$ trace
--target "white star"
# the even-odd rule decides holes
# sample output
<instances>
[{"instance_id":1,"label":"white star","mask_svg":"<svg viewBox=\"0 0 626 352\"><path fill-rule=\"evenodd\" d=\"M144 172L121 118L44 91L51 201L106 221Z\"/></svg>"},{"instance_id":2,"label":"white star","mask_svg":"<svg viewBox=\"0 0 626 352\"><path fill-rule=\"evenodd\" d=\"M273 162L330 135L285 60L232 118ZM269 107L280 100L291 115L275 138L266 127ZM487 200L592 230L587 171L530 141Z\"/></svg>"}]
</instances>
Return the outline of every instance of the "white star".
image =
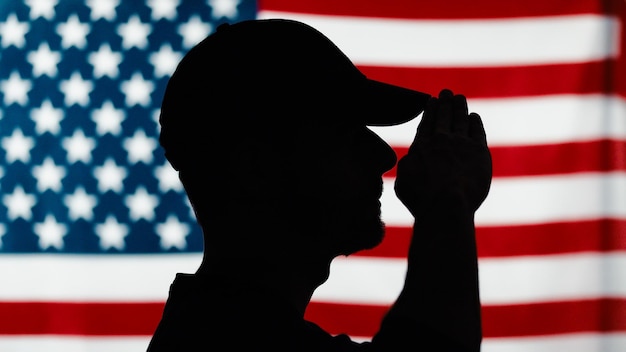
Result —
<instances>
[{"instance_id":1,"label":"white star","mask_svg":"<svg viewBox=\"0 0 626 352\"><path fill-rule=\"evenodd\" d=\"M48 20L53 19L55 15L54 8L58 2L57 0L25 0L26 4L30 7L30 18L35 19L39 17L43 17Z\"/></svg>"},{"instance_id":2,"label":"white star","mask_svg":"<svg viewBox=\"0 0 626 352\"><path fill-rule=\"evenodd\" d=\"M77 15L73 14L68 18L67 22L58 24L57 27L57 34L62 37L61 44L63 48L68 48L74 46L79 49L85 48L87 35L90 29L89 24L81 23Z\"/></svg>"},{"instance_id":3,"label":"white star","mask_svg":"<svg viewBox=\"0 0 626 352\"><path fill-rule=\"evenodd\" d=\"M182 53L174 52L169 44L163 44L157 53L156 51L150 55L149 58L150 63L154 66L154 76L158 78L171 75L174 71L179 62L182 58Z\"/></svg>"},{"instance_id":4,"label":"white star","mask_svg":"<svg viewBox=\"0 0 626 352\"><path fill-rule=\"evenodd\" d=\"M177 8L180 2L179 0L148 0L147 4L151 9L151 16L154 21L156 21L162 18L165 18L169 20L174 20L177 14Z\"/></svg>"},{"instance_id":5,"label":"white star","mask_svg":"<svg viewBox=\"0 0 626 352\"><path fill-rule=\"evenodd\" d=\"M208 2L212 9L212 15L211 15L214 19L218 19L223 17L227 17L233 19L238 16L238 12L237 7L240 1L238 0L209 0Z\"/></svg>"},{"instance_id":6,"label":"white star","mask_svg":"<svg viewBox=\"0 0 626 352\"><path fill-rule=\"evenodd\" d=\"M159 189L164 193L170 190L178 191L182 191L183 187L178 176L178 172L174 169L169 164L165 164L155 168L154 175L159 183Z\"/></svg>"},{"instance_id":7,"label":"white star","mask_svg":"<svg viewBox=\"0 0 626 352\"><path fill-rule=\"evenodd\" d=\"M6 233L6 229L5 225L0 223L0 249L1 249L3 245L2 238Z\"/></svg>"},{"instance_id":8,"label":"white star","mask_svg":"<svg viewBox=\"0 0 626 352\"><path fill-rule=\"evenodd\" d=\"M45 219L43 223L36 223L34 226L34 231L39 238L39 247L43 250L48 249L46 248L54 247L59 250L63 249L64 245L63 237L67 234L67 228L64 224L58 223L52 215L48 214Z\"/></svg>"},{"instance_id":9,"label":"white star","mask_svg":"<svg viewBox=\"0 0 626 352\"><path fill-rule=\"evenodd\" d=\"M91 161L91 153L95 147L95 140L92 138L87 138L84 134L82 130L76 129L71 137L67 137L63 139L62 144L67 153L67 158L69 163L74 163L78 161L81 161L86 164Z\"/></svg>"},{"instance_id":10,"label":"white star","mask_svg":"<svg viewBox=\"0 0 626 352\"><path fill-rule=\"evenodd\" d=\"M187 244L185 239L190 231L190 227L186 224L180 222L175 216L169 215L165 223L157 224L155 230L160 238L160 244L163 249L168 249L175 247L181 250L185 249Z\"/></svg>"},{"instance_id":11,"label":"white star","mask_svg":"<svg viewBox=\"0 0 626 352\"><path fill-rule=\"evenodd\" d=\"M35 128L36 132L40 135L46 132L49 132L54 135L58 134L60 130L60 122L64 116L64 112L62 109L58 109L54 108L50 100L46 99L39 108L34 108L31 112L31 119L36 123Z\"/></svg>"},{"instance_id":12,"label":"white star","mask_svg":"<svg viewBox=\"0 0 626 352\"><path fill-rule=\"evenodd\" d=\"M142 219L149 221L153 220L155 215L154 210L158 203L158 198L151 194L147 193L146 189L142 187L138 187L134 194L125 197L125 205L129 208L130 212L130 218L135 221Z\"/></svg>"},{"instance_id":13,"label":"white star","mask_svg":"<svg viewBox=\"0 0 626 352\"><path fill-rule=\"evenodd\" d=\"M91 10L91 20L95 21L101 18L103 18L109 21L114 21L116 13L115 9L119 4L119 0L87 0L86 4Z\"/></svg>"},{"instance_id":14,"label":"white star","mask_svg":"<svg viewBox=\"0 0 626 352\"><path fill-rule=\"evenodd\" d=\"M94 69L94 77L99 78L105 75L115 79L119 73L119 66L122 60L122 55L118 52L112 52L109 44L106 43L101 45L97 52L94 52L88 55L88 60Z\"/></svg>"},{"instance_id":15,"label":"white star","mask_svg":"<svg viewBox=\"0 0 626 352\"><path fill-rule=\"evenodd\" d=\"M136 105L148 106L151 101L150 95L154 88L154 82L147 80L146 81L140 73L136 72L132 76L130 80L124 81L121 84L121 90L125 95L125 102L128 107Z\"/></svg>"},{"instance_id":16,"label":"white star","mask_svg":"<svg viewBox=\"0 0 626 352\"><path fill-rule=\"evenodd\" d=\"M126 138L123 142L123 146L128 152L128 157L129 163L134 164L140 161L148 165L153 159L153 153L157 146L155 139L147 136L143 130L137 130L132 137Z\"/></svg>"},{"instance_id":17,"label":"white star","mask_svg":"<svg viewBox=\"0 0 626 352\"><path fill-rule=\"evenodd\" d=\"M36 178L37 182L37 188L41 193L48 189L52 190L57 192L61 190L62 185L61 181L66 174L66 171L64 167L56 165L52 159L49 155L44 161L42 165L33 167L32 175Z\"/></svg>"},{"instance_id":18,"label":"white star","mask_svg":"<svg viewBox=\"0 0 626 352\"><path fill-rule=\"evenodd\" d=\"M7 163L12 163L17 160L26 163L30 161L30 151L34 146L34 139L31 137L25 137L20 129L15 129L10 137L4 137L2 140L2 148L5 150Z\"/></svg>"},{"instance_id":19,"label":"white star","mask_svg":"<svg viewBox=\"0 0 626 352\"><path fill-rule=\"evenodd\" d=\"M100 192L104 193L110 190L115 192L119 194L123 189L123 181L127 175L127 170L124 168L117 165L113 159L108 158L102 166L96 167L94 169L94 176L98 182L98 188Z\"/></svg>"},{"instance_id":20,"label":"white star","mask_svg":"<svg viewBox=\"0 0 626 352\"><path fill-rule=\"evenodd\" d=\"M27 58L28 62L33 66L33 76L38 77L45 74L49 77L55 77L57 73L57 66L61 59L61 56L59 52L52 52L49 47L48 43L41 43L36 51L28 52Z\"/></svg>"},{"instance_id":21,"label":"white star","mask_svg":"<svg viewBox=\"0 0 626 352\"><path fill-rule=\"evenodd\" d=\"M99 109L94 109L92 113L92 119L96 124L96 131L99 135L103 135L109 133L116 136L120 134L122 121L125 119L125 111L120 109L116 109L110 100L106 100Z\"/></svg>"},{"instance_id":22,"label":"white star","mask_svg":"<svg viewBox=\"0 0 626 352\"><path fill-rule=\"evenodd\" d=\"M18 48L24 47L25 41L25 35L28 31L30 26L27 22L19 22L15 14L13 13L8 16L6 21L4 23L0 23L0 33L1 43L3 47L7 47L13 45Z\"/></svg>"},{"instance_id":23,"label":"white star","mask_svg":"<svg viewBox=\"0 0 626 352\"><path fill-rule=\"evenodd\" d=\"M23 106L28 102L28 93L32 86L31 80L22 79L17 71L13 71L7 80L3 80L0 84L0 89L4 94L4 102L7 106L13 103L17 103Z\"/></svg>"},{"instance_id":24,"label":"white star","mask_svg":"<svg viewBox=\"0 0 626 352\"><path fill-rule=\"evenodd\" d=\"M128 226L120 223L112 216L110 214L106 219L104 223L98 224L95 227L95 231L97 235L100 239L100 246L104 251L111 248L115 248L118 250L123 250L125 246L124 238L128 235L129 231Z\"/></svg>"},{"instance_id":25,"label":"white star","mask_svg":"<svg viewBox=\"0 0 626 352\"><path fill-rule=\"evenodd\" d=\"M201 18L197 15L194 15L185 23L179 26L178 32L183 38L183 45L187 48L191 48L202 40L212 32L213 28L211 24L202 22Z\"/></svg>"},{"instance_id":26,"label":"white star","mask_svg":"<svg viewBox=\"0 0 626 352\"><path fill-rule=\"evenodd\" d=\"M84 188L78 186L73 194L64 196L64 204L68 207L70 219L74 221L82 218L88 221L93 218L93 209L96 205L97 201L96 197L85 192Z\"/></svg>"},{"instance_id":27,"label":"white star","mask_svg":"<svg viewBox=\"0 0 626 352\"><path fill-rule=\"evenodd\" d=\"M138 15L134 15L129 18L128 22L124 24L120 24L118 27L118 33L122 38L122 48L128 49L132 47L136 47L140 49L145 49L148 44L147 38L151 30L151 25L141 22Z\"/></svg>"},{"instance_id":28,"label":"white star","mask_svg":"<svg viewBox=\"0 0 626 352\"><path fill-rule=\"evenodd\" d=\"M7 216L10 220L14 220L20 217L28 221L32 218L32 208L36 202L35 196L31 194L26 194L21 186L16 186L14 189L12 194L7 194L3 196L3 202L6 207L8 211Z\"/></svg>"},{"instance_id":29,"label":"white star","mask_svg":"<svg viewBox=\"0 0 626 352\"><path fill-rule=\"evenodd\" d=\"M60 82L60 90L64 93L65 97L64 103L68 107L77 104L81 106L86 106L89 102L89 95L93 88L93 83L88 80L84 80L79 72L73 72L69 80L64 80Z\"/></svg>"}]
</instances>

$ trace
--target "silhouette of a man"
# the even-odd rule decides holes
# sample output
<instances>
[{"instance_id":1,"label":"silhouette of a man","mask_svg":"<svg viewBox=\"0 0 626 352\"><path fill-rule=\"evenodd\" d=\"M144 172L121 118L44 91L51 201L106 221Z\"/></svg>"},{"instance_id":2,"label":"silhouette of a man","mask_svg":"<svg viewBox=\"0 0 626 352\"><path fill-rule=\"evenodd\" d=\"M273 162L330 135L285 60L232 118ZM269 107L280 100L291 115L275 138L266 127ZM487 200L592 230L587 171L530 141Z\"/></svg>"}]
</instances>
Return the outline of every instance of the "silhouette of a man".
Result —
<instances>
[{"instance_id":1,"label":"silhouette of a man","mask_svg":"<svg viewBox=\"0 0 626 352\"><path fill-rule=\"evenodd\" d=\"M203 261L196 273L177 273L159 324L148 347L149 352L226 350L261 351L479 351L482 338L474 221L474 214L487 195L491 181L491 160L480 115L469 113L465 97L444 88L437 97L366 78L328 38L309 26L298 22L277 19L247 21L220 27L186 54L168 83L161 110L161 144L171 165L177 170L204 235ZM331 335L303 316L315 289L327 280L332 259L375 247L383 240L385 228L380 215L382 175L396 164L396 156L392 148L367 127L403 124L424 112L410 152L398 162L395 193L415 218L413 238L409 248L406 278L402 291L381 322L379 331L371 341L353 341L346 335Z\"/></svg>"}]
</instances>

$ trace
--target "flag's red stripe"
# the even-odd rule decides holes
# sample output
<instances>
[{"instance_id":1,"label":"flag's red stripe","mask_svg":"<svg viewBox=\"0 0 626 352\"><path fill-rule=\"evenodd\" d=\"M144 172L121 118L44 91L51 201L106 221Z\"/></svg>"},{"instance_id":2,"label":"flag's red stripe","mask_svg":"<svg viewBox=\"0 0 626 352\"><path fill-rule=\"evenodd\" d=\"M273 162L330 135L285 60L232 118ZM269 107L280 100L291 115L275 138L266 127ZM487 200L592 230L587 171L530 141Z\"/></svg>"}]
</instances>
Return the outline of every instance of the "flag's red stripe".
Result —
<instances>
[{"instance_id":1,"label":"flag's red stripe","mask_svg":"<svg viewBox=\"0 0 626 352\"><path fill-rule=\"evenodd\" d=\"M468 1L462 0L432 1L427 3L411 0L372 1L352 0L345 0L341 1L331 0L301 1L285 0L259 0L259 10L277 11L323 15L377 17L415 19L480 19L510 17L545 16L611 13L616 6L610 5L611 1L617 2L622 0L599 1L595 0L553 0L549 1L533 0L513 0L509 1L489 0Z\"/></svg>"},{"instance_id":2,"label":"flag's red stripe","mask_svg":"<svg viewBox=\"0 0 626 352\"><path fill-rule=\"evenodd\" d=\"M160 319L164 303L92 303L40 302L0 302L0 335L29 334L86 335L96 336L115 335L152 335Z\"/></svg>"},{"instance_id":3,"label":"flag's red stripe","mask_svg":"<svg viewBox=\"0 0 626 352\"><path fill-rule=\"evenodd\" d=\"M491 148L493 163L493 171L494 177L520 176L534 175L561 174L581 172L598 172L626 170L626 140L598 140L596 141L574 142L558 144L506 147L499 147Z\"/></svg>"},{"instance_id":4,"label":"flag's red stripe","mask_svg":"<svg viewBox=\"0 0 626 352\"><path fill-rule=\"evenodd\" d=\"M477 227L476 231L478 252L479 258L520 256L529 255L546 255L585 252L599 252L622 251L626 250L626 220L620 219L599 219L593 220L511 226L489 227ZM386 237L380 245L373 249L359 252L354 255L363 256L389 258L405 258L408 250L412 232L411 227L400 227L388 226Z\"/></svg>"},{"instance_id":5,"label":"flag's red stripe","mask_svg":"<svg viewBox=\"0 0 626 352\"><path fill-rule=\"evenodd\" d=\"M519 305L495 306L484 306L482 310L483 330L485 338L528 336L584 332L605 332L626 331L626 299L606 299L538 303ZM312 302L307 311L306 317L334 334L345 333L355 336L370 337L377 331L379 323L387 310L385 306L370 306Z\"/></svg>"},{"instance_id":6,"label":"flag's red stripe","mask_svg":"<svg viewBox=\"0 0 626 352\"><path fill-rule=\"evenodd\" d=\"M500 257L530 255L547 255L580 252L598 252L621 251L626 250L626 220L620 219L603 219L599 220L578 221L532 225L501 227L478 227L476 231L479 257Z\"/></svg>"},{"instance_id":7,"label":"flag's red stripe","mask_svg":"<svg viewBox=\"0 0 626 352\"><path fill-rule=\"evenodd\" d=\"M581 332L626 332L626 298L605 298L605 299L539 303L533 304L483 307L483 327L486 337L505 337L570 333Z\"/></svg>"},{"instance_id":8,"label":"flag's red stripe","mask_svg":"<svg viewBox=\"0 0 626 352\"><path fill-rule=\"evenodd\" d=\"M493 161L493 177L530 176L564 174L583 172L595 172L618 171L626 170L626 140L597 140L593 141L573 142L557 144L513 146L509 147L490 147ZM408 153L408 147L393 146L399 159ZM396 167L386 172L385 177L396 177Z\"/></svg>"},{"instance_id":9,"label":"flag's red stripe","mask_svg":"<svg viewBox=\"0 0 626 352\"><path fill-rule=\"evenodd\" d=\"M620 40L621 45L620 48L620 54L618 58L615 62L612 62L607 71L611 78L610 82L612 91L618 92L622 97L626 97L626 79L623 78L626 77L626 1L614 0L608 0L607 2L611 8L611 12L619 15L621 27Z\"/></svg>"},{"instance_id":10,"label":"flag's red stripe","mask_svg":"<svg viewBox=\"0 0 626 352\"><path fill-rule=\"evenodd\" d=\"M502 98L526 96L534 96L554 94L581 94L614 92L618 87L610 82L616 80L608 69L615 64L614 60L598 61L581 63L523 66L487 67L393 67L358 65L361 71L370 78L426 92L435 95L443 88L447 88L471 98Z\"/></svg>"},{"instance_id":11,"label":"flag's red stripe","mask_svg":"<svg viewBox=\"0 0 626 352\"><path fill-rule=\"evenodd\" d=\"M163 307L163 303L75 303L41 302L0 302L0 335L40 335L127 336L150 336L159 320ZM485 337L525 336L580 332L605 332L626 331L626 299L597 299L573 301L537 303L520 305L483 306L483 324ZM334 334L343 332L355 336L369 337L377 330L379 322L387 310L385 306L311 302L305 316Z\"/></svg>"}]
</instances>

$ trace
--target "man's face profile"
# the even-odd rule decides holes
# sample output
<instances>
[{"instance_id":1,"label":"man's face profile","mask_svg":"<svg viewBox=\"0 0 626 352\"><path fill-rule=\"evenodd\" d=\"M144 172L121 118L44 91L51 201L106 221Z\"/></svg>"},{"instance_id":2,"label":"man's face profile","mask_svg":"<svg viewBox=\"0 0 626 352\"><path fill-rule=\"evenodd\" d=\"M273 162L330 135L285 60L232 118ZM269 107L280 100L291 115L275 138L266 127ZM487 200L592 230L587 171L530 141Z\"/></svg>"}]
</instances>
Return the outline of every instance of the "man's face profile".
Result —
<instances>
[{"instance_id":1,"label":"man's face profile","mask_svg":"<svg viewBox=\"0 0 626 352\"><path fill-rule=\"evenodd\" d=\"M381 220L380 199L382 192L382 175L396 164L396 156L390 146L363 125L346 127L321 126L315 135L302 138L298 160L300 176L296 192L301 195L301 224L308 226L313 225L317 234L311 236L320 236L340 255L347 255L363 249L369 249L379 244L384 235L384 225ZM323 224L321 229L316 229L317 224ZM305 135L313 131L309 130Z\"/></svg>"}]
</instances>

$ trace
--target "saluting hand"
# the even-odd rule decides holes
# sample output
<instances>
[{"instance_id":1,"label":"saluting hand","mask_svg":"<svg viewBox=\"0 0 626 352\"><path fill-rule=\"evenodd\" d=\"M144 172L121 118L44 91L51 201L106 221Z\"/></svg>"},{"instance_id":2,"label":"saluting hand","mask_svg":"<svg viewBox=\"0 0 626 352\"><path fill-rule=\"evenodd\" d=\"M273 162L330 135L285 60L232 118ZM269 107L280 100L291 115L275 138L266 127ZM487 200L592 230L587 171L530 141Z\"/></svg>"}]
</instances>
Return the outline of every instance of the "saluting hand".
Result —
<instances>
[{"instance_id":1,"label":"saluting hand","mask_svg":"<svg viewBox=\"0 0 626 352\"><path fill-rule=\"evenodd\" d=\"M396 195L416 218L436 202L444 201L465 202L471 211L476 211L488 194L492 177L492 162L482 121L477 113L468 113L467 99L462 95L454 95L452 91L445 89L440 92L439 98L432 98L425 110L414 140L407 155L398 161L395 189Z\"/></svg>"}]
</instances>

